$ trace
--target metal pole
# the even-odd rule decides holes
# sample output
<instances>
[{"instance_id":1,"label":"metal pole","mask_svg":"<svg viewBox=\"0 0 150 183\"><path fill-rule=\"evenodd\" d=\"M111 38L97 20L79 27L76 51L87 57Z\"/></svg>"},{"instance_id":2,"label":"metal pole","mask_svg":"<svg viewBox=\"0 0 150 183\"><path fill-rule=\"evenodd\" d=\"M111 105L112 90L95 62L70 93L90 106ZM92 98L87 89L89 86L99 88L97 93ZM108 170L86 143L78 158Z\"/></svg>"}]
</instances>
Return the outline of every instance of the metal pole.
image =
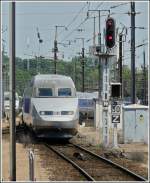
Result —
<instances>
[{"instance_id":1,"label":"metal pole","mask_svg":"<svg viewBox=\"0 0 150 183\"><path fill-rule=\"evenodd\" d=\"M7 67L8 68L6 64L6 91L10 90L9 89L9 73L7 73L7 69L8 71Z\"/></svg>"},{"instance_id":2,"label":"metal pole","mask_svg":"<svg viewBox=\"0 0 150 183\"><path fill-rule=\"evenodd\" d=\"M94 25L93 38L93 45L94 47L96 43L95 42L95 16L93 17L94 19Z\"/></svg>"},{"instance_id":3,"label":"metal pole","mask_svg":"<svg viewBox=\"0 0 150 183\"><path fill-rule=\"evenodd\" d=\"M36 61L36 74L38 74L38 69L39 71L38 66L38 56L37 54Z\"/></svg>"},{"instance_id":4,"label":"metal pole","mask_svg":"<svg viewBox=\"0 0 150 183\"><path fill-rule=\"evenodd\" d=\"M58 73L57 72L57 64L56 66L57 62L56 64L57 60L57 50L58 52L57 47L57 27L59 26L55 26L55 34L54 47L54 74Z\"/></svg>"},{"instance_id":5,"label":"metal pole","mask_svg":"<svg viewBox=\"0 0 150 183\"><path fill-rule=\"evenodd\" d=\"M121 88L122 88L122 34L119 34L119 74L120 78ZM121 99L122 97L122 89L121 90Z\"/></svg>"},{"instance_id":6,"label":"metal pole","mask_svg":"<svg viewBox=\"0 0 150 183\"><path fill-rule=\"evenodd\" d=\"M38 75L40 72L40 63L41 65L40 57L40 44L39 42L39 47L38 60L38 64L37 62L38 66Z\"/></svg>"},{"instance_id":7,"label":"metal pole","mask_svg":"<svg viewBox=\"0 0 150 183\"><path fill-rule=\"evenodd\" d=\"M10 34L9 32L10 36L10 180L12 181L16 181L16 138L15 119L15 2L10 2Z\"/></svg>"},{"instance_id":8,"label":"metal pole","mask_svg":"<svg viewBox=\"0 0 150 183\"><path fill-rule=\"evenodd\" d=\"M28 57L27 62L27 71L29 71L30 63L29 64L30 61ZM29 51L29 37L27 40L27 51Z\"/></svg>"},{"instance_id":9,"label":"metal pole","mask_svg":"<svg viewBox=\"0 0 150 183\"><path fill-rule=\"evenodd\" d=\"M27 60L27 71L29 71L29 66L30 68L29 63L29 57Z\"/></svg>"},{"instance_id":10,"label":"metal pole","mask_svg":"<svg viewBox=\"0 0 150 183\"><path fill-rule=\"evenodd\" d=\"M99 12L99 30L98 43L100 46L100 52L101 50L101 33L100 20L100 11L102 10L97 11Z\"/></svg>"},{"instance_id":11,"label":"metal pole","mask_svg":"<svg viewBox=\"0 0 150 183\"><path fill-rule=\"evenodd\" d=\"M84 38L75 38L78 39L82 40L82 53L81 51L82 56L81 61L82 71L81 75L82 73L82 87L81 91L84 92L85 88L85 86L84 79L85 81L84 76L85 76L84 69L85 71L84 66L85 66L84 63L85 65L84 60L84 49L85 51L84 44Z\"/></svg>"},{"instance_id":12,"label":"metal pole","mask_svg":"<svg viewBox=\"0 0 150 183\"><path fill-rule=\"evenodd\" d=\"M143 77L144 75L143 79L144 77L143 86L144 84L143 88L144 92L143 90L143 100L144 98L143 103L145 106L147 102L146 101L146 73L145 60L145 48L143 51Z\"/></svg>"},{"instance_id":13,"label":"metal pole","mask_svg":"<svg viewBox=\"0 0 150 183\"><path fill-rule=\"evenodd\" d=\"M82 38L82 92L84 92L84 85L85 87L84 82L84 38Z\"/></svg>"},{"instance_id":14,"label":"metal pole","mask_svg":"<svg viewBox=\"0 0 150 183\"><path fill-rule=\"evenodd\" d=\"M4 66L2 61L2 64L1 63L2 68L1 66L2 71L1 69L2 73L2 78L4 79L0 81L2 81L2 86L1 84L2 88L2 98L0 99L4 99L4 92L7 91L6 88L7 84L6 86L7 82L6 84L6 77L7 73L6 68L6 63ZM4 100L2 100L2 119L4 116L5 111L4 106ZM5 46L3 43L2 56L2 60L3 62L4 58L5 52Z\"/></svg>"},{"instance_id":15,"label":"metal pole","mask_svg":"<svg viewBox=\"0 0 150 183\"><path fill-rule=\"evenodd\" d=\"M57 42L58 41L54 40L54 74L58 73L57 72L56 70L58 69L56 68L57 66L56 67L57 55L57 49L56 51L57 47Z\"/></svg>"},{"instance_id":16,"label":"metal pole","mask_svg":"<svg viewBox=\"0 0 150 183\"><path fill-rule=\"evenodd\" d=\"M101 59L99 55L99 58L98 70L99 74L99 101L102 100L101 92L102 90L102 78L101 65ZM99 15L99 27L98 40L98 44L100 47L100 53L101 51L101 33L100 20L100 10L98 11Z\"/></svg>"},{"instance_id":17,"label":"metal pole","mask_svg":"<svg viewBox=\"0 0 150 183\"><path fill-rule=\"evenodd\" d=\"M0 99L3 99L2 102L2 119L4 116L5 111L4 107L4 97L5 87L4 89L5 83L5 74L6 70L5 65L2 64L2 71L1 69L2 73L2 78L4 79L0 81L2 81L2 86L1 84L2 88L2 98ZM4 59L4 58L5 57L1 58ZM0 119L1 119L1 118L0 117Z\"/></svg>"},{"instance_id":18,"label":"metal pole","mask_svg":"<svg viewBox=\"0 0 150 183\"><path fill-rule=\"evenodd\" d=\"M132 103L135 104L136 102L136 98L135 83L135 2L131 2L131 95Z\"/></svg>"},{"instance_id":19,"label":"metal pole","mask_svg":"<svg viewBox=\"0 0 150 183\"><path fill-rule=\"evenodd\" d=\"M55 26L55 40L57 40L57 27L59 26Z\"/></svg>"},{"instance_id":20,"label":"metal pole","mask_svg":"<svg viewBox=\"0 0 150 183\"><path fill-rule=\"evenodd\" d=\"M76 59L75 57L74 64L74 79L75 85L77 88L76 83Z\"/></svg>"}]
</instances>

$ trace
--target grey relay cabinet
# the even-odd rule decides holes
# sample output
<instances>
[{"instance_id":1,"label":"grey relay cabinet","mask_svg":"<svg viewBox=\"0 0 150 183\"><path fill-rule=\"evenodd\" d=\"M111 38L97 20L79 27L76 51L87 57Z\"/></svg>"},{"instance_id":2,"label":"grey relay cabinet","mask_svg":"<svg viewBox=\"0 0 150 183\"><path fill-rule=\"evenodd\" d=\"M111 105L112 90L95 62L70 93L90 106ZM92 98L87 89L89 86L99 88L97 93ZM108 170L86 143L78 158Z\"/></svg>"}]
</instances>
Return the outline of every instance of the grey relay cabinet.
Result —
<instances>
[{"instance_id":1,"label":"grey relay cabinet","mask_svg":"<svg viewBox=\"0 0 150 183\"><path fill-rule=\"evenodd\" d=\"M148 108L149 107L137 104L132 104L134 105L123 106L123 133L124 143L139 142L143 142L148 143Z\"/></svg>"}]
</instances>

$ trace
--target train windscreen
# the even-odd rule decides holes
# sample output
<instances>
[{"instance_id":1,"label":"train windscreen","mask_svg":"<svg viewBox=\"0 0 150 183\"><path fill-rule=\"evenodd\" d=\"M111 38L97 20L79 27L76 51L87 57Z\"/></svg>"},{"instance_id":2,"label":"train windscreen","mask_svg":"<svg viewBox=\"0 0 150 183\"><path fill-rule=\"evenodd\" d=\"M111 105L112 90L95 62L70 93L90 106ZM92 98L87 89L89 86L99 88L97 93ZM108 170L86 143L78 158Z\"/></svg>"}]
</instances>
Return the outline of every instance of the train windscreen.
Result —
<instances>
[{"instance_id":1,"label":"train windscreen","mask_svg":"<svg viewBox=\"0 0 150 183\"><path fill-rule=\"evenodd\" d=\"M39 97L49 97L53 96L52 89L50 88L40 88L39 87L38 92Z\"/></svg>"},{"instance_id":2,"label":"train windscreen","mask_svg":"<svg viewBox=\"0 0 150 183\"><path fill-rule=\"evenodd\" d=\"M71 96L71 88L59 88L58 91L58 96Z\"/></svg>"}]
</instances>

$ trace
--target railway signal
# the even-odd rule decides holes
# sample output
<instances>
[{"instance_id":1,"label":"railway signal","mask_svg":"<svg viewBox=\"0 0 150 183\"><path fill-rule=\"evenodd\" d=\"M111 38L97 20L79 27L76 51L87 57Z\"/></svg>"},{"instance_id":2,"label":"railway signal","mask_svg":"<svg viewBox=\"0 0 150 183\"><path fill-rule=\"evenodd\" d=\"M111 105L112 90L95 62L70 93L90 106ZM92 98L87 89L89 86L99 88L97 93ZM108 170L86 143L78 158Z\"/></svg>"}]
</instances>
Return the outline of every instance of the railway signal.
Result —
<instances>
[{"instance_id":1,"label":"railway signal","mask_svg":"<svg viewBox=\"0 0 150 183\"><path fill-rule=\"evenodd\" d=\"M106 47L109 48L113 48L115 44L115 20L113 18L109 17L106 21L106 39L105 37L106 41Z\"/></svg>"},{"instance_id":2,"label":"railway signal","mask_svg":"<svg viewBox=\"0 0 150 183\"><path fill-rule=\"evenodd\" d=\"M121 83L111 83L111 97L114 98L120 98L121 96Z\"/></svg>"},{"instance_id":3,"label":"railway signal","mask_svg":"<svg viewBox=\"0 0 150 183\"><path fill-rule=\"evenodd\" d=\"M120 123L121 106L121 100L120 102L121 96L121 83L111 83L111 117L114 128L113 129L113 147L117 148L118 147L117 134L117 124Z\"/></svg>"}]
</instances>

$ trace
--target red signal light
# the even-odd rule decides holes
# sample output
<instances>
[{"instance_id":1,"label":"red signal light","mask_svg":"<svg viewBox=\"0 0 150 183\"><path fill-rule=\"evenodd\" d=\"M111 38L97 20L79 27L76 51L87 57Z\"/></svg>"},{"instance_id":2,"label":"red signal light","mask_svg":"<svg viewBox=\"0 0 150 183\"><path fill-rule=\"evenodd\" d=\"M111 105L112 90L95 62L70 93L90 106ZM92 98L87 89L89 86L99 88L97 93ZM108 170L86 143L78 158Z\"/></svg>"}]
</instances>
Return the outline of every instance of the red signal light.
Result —
<instances>
[{"instance_id":1,"label":"red signal light","mask_svg":"<svg viewBox=\"0 0 150 183\"><path fill-rule=\"evenodd\" d=\"M112 22L110 21L108 21L107 25L111 26L112 24Z\"/></svg>"},{"instance_id":2,"label":"red signal light","mask_svg":"<svg viewBox=\"0 0 150 183\"><path fill-rule=\"evenodd\" d=\"M108 36L108 40L112 40L113 39L112 36Z\"/></svg>"},{"instance_id":3,"label":"red signal light","mask_svg":"<svg viewBox=\"0 0 150 183\"><path fill-rule=\"evenodd\" d=\"M115 20L113 18L109 17L106 21L106 35L105 39L106 37L105 41L106 39L106 44L107 48L111 48L114 47L115 43Z\"/></svg>"}]
</instances>

